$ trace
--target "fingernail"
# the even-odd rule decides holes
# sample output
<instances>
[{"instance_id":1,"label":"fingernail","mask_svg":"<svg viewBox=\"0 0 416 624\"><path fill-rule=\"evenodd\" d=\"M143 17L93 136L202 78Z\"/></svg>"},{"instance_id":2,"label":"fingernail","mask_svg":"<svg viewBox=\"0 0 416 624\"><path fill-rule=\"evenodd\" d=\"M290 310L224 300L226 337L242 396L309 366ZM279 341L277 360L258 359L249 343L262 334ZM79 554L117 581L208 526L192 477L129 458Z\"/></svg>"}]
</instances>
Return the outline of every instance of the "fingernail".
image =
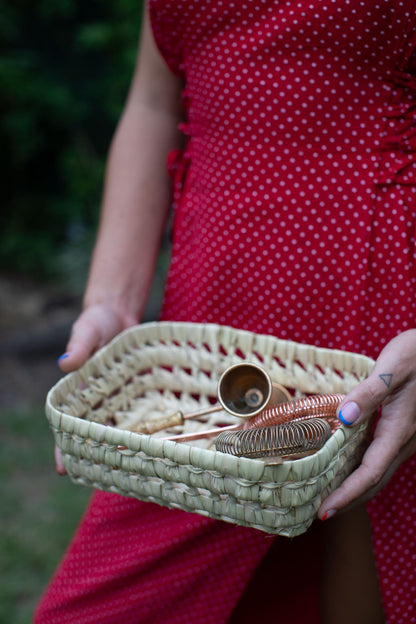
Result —
<instances>
[{"instance_id":1,"label":"fingernail","mask_svg":"<svg viewBox=\"0 0 416 624\"><path fill-rule=\"evenodd\" d=\"M325 521L329 519L335 515L336 514L336 510L332 509L329 509L322 517L322 521Z\"/></svg>"},{"instance_id":2,"label":"fingernail","mask_svg":"<svg viewBox=\"0 0 416 624\"><path fill-rule=\"evenodd\" d=\"M65 468L62 460L62 456L58 447L55 447L54 452L55 461L56 467L56 471L58 475L62 476L66 474L67 474L67 472Z\"/></svg>"},{"instance_id":3,"label":"fingernail","mask_svg":"<svg viewBox=\"0 0 416 624\"><path fill-rule=\"evenodd\" d=\"M360 409L357 403L353 402L349 402L345 404L339 412L338 417L344 425L349 426L355 423L359 418L361 413Z\"/></svg>"},{"instance_id":4,"label":"fingernail","mask_svg":"<svg viewBox=\"0 0 416 624\"><path fill-rule=\"evenodd\" d=\"M65 353L58 358L57 360L58 364L59 362L65 359L69 356L69 352L67 352Z\"/></svg>"}]
</instances>

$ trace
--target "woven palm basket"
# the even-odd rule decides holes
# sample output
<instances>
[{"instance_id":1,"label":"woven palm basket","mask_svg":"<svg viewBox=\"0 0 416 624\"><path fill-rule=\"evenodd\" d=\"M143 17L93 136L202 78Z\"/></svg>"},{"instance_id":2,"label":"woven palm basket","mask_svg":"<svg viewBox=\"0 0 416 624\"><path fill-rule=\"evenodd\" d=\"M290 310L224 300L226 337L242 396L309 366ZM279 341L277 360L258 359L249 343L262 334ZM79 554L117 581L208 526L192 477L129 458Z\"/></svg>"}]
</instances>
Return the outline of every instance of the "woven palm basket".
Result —
<instances>
[{"instance_id":1,"label":"woven palm basket","mask_svg":"<svg viewBox=\"0 0 416 624\"><path fill-rule=\"evenodd\" d=\"M230 365L243 361L253 362L266 369L272 380L286 386L295 398L318 393L346 393L371 372L374 362L367 357L347 352L318 348L218 325L162 322L139 325L124 332L97 353L79 370L64 377L51 389L47 397L46 413L70 478L76 483L258 529L267 532L291 537L305 532L314 519L322 500L341 483L360 461L367 441L367 426L339 427L320 450L312 455L274 465L262 460L238 457L215 451L212 440L202 440L185 443L162 439L170 433L190 432L238 422L237 418L223 411L206 416L203 422L188 419L183 426L150 435L134 432L139 422L160 418L175 411L189 412L216 403L218 377Z\"/></svg>"}]
</instances>

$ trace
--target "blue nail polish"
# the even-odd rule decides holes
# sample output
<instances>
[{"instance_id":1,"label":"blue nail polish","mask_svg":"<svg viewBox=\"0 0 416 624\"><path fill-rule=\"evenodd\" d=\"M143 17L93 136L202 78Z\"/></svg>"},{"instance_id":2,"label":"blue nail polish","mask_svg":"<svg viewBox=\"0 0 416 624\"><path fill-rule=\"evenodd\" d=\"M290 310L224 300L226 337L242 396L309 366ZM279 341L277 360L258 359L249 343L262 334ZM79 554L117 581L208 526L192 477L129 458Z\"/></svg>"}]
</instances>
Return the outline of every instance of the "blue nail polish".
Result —
<instances>
[{"instance_id":1,"label":"blue nail polish","mask_svg":"<svg viewBox=\"0 0 416 624\"><path fill-rule=\"evenodd\" d=\"M353 423L347 421L344 417L343 418L342 412L341 410L338 415L339 420L340 420L344 425L349 426Z\"/></svg>"},{"instance_id":2,"label":"blue nail polish","mask_svg":"<svg viewBox=\"0 0 416 624\"><path fill-rule=\"evenodd\" d=\"M339 412L338 417L339 419L344 425L349 426L353 425L361 416L361 412L359 407L356 402L351 401L346 403Z\"/></svg>"},{"instance_id":3,"label":"blue nail polish","mask_svg":"<svg viewBox=\"0 0 416 624\"><path fill-rule=\"evenodd\" d=\"M67 352L60 356L57 360L58 363L63 360L66 359L69 355L69 353Z\"/></svg>"}]
</instances>

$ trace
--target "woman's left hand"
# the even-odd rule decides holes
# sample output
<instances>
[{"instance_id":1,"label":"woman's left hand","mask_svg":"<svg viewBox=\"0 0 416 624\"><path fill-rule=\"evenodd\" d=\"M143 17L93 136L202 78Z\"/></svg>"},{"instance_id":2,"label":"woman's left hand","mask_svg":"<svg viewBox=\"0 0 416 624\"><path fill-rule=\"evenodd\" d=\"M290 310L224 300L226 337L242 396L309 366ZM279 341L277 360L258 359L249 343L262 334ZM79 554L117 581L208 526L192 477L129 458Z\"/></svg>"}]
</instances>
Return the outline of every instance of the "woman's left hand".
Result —
<instances>
[{"instance_id":1,"label":"woman's left hand","mask_svg":"<svg viewBox=\"0 0 416 624\"><path fill-rule=\"evenodd\" d=\"M402 333L388 343L379 356L371 375L348 394L339 407L338 414L342 422L352 427L371 418L381 405L381 416L376 426L373 438L363 457L360 465L337 489L324 500L318 514L321 519L327 519L336 513L351 506L369 501L385 486L399 466L416 451L416 328Z\"/></svg>"}]
</instances>

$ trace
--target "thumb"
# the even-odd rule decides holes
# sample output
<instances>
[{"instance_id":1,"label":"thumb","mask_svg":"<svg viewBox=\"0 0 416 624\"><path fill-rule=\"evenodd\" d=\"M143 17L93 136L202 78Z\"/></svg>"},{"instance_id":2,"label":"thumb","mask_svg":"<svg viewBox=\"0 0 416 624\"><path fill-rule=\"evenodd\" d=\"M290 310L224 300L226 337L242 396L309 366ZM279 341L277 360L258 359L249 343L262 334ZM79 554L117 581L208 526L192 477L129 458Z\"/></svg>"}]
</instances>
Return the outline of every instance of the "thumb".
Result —
<instances>
[{"instance_id":1,"label":"thumb","mask_svg":"<svg viewBox=\"0 0 416 624\"><path fill-rule=\"evenodd\" d=\"M338 415L342 423L348 426L358 424L369 418L383 402L387 404L386 400L389 396L393 397L402 386L407 383L415 367L414 365L416 349L416 330L409 330L398 335L387 344L381 352L369 377L356 386L345 398L338 409Z\"/></svg>"},{"instance_id":2,"label":"thumb","mask_svg":"<svg viewBox=\"0 0 416 624\"><path fill-rule=\"evenodd\" d=\"M90 306L84 310L74 324L72 330L66 353L58 359L58 363L62 371L68 373L78 368L98 349L104 345L121 331L126 328L133 325L137 322L133 315L119 312L108 305L98 304Z\"/></svg>"},{"instance_id":3,"label":"thumb","mask_svg":"<svg viewBox=\"0 0 416 624\"><path fill-rule=\"evenodd\" d=\"M347 426L357 425L374 416L380 406L393 389L393 374L379 373L375 368L370 376L353 389L344 399L341 403L338 409L338 417L343 424Z\"/></svg>"},{"instance_id":4,"label":"thumb","mask_svg":"<svg viewBox=\"0 0 416 624\"><path fill-rule=\"evenodd\" d=\"M78 369L84 363L99 345L100 341L100 331L91 323L80 320L74 324L71 336L67 346L67 351L58 360L58 364L62 371L66 373Z\"/></svg>"}]
</instances>

